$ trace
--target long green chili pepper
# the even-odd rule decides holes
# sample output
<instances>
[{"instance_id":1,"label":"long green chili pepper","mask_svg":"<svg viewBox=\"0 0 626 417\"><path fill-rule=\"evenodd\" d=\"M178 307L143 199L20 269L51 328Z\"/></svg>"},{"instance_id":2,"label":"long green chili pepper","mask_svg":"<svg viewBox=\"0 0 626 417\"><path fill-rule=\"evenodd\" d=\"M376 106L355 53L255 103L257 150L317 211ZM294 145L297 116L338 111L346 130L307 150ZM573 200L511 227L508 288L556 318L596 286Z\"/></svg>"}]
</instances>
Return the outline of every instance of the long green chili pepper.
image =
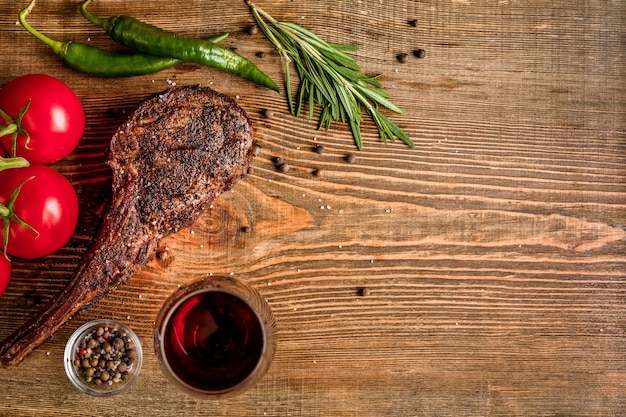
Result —
<instances>
[{"instance_id":1,"label":"long green chili pepper","mask_svg":"<svg viewBox=\"0 0 626 417\"><path fill-rule=\"evenodd\" d=\"M149 54L175 58L219 69L242 77L276 91L281 91L277 84L250 61L231 50L204 40L185 37L169 32L130 16L122 15L100 18L92 15L87 11L87 7L91 0L87 0L81 6L81 12L85 18L104 29L116 42Z\"/></svg>"},{"instance_id":2,"label":"long green chili pepper","mask_svg":"<svg viewBox=\"0 0 626 417\"><path fill-rule=\"evenodd\" d=\"M30 5L19 13L19 21L27 31L50 47L61 59L67 66L82 73L105 77L120 77L150 74L173 67L183 61L177 59L147 54L139 52L116 54L86 44L69 41L65 42L53 40L42 34L29 25L26 19L35 6L35 0L33 0ZM226 38L227 33L207 40L211 42L218 42Z\"/></svg>"}]
</instances>

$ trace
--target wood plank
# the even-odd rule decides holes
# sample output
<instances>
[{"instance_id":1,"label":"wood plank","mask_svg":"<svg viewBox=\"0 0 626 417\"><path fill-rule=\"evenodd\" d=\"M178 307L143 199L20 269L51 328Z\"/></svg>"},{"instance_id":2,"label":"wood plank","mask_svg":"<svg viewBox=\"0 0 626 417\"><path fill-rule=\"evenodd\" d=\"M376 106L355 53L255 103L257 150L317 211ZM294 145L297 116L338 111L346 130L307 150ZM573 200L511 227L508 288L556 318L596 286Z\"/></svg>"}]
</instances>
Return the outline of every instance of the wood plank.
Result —
<instances>
[{"instance_id":1,"label":"wood plank","mask_svg":"<svg viewBox=\"0 0 626 417\"><path fill-rule=\"evenodd\" d=\"M117 290L82 311L16 368L0 370L0 414L62 416L95 415L390 416L617 416L626 414L625 302L626 288L626 96L625 3L596 1L409 1L257 1L278 19L300 23L331 41L359 45L358 60L368 74L382 73L381 81L404 114L391 116L417 143L413 150L400 143L381 144L369 119L362 124L366 149L357 152L347 126L335 123L330 131L317 131L317 121L289 115L284 96L216 71L187 63L155 75L113 80L84 76L65 68L49 50L14 23L23 4L0 4L0 45L4 51L0 84L28 72L44 72L67 80L84 103L89 125L79 148L56 167L74 183L81 200L81 221L69 246L44 260L14 260L11 285L0 301L0 337L7 336L59 290L89 246L110 187L105 152L113 132L140 101L152 93L177 85L202 84L236 98L252 117L261 151L253 163L254 172L212 204L193 227L162 240L171 255L166 262L154 260ZM254 285L271 304L280 330L277 357L264 379L248 392L229 401L202 401L179 392L164 379L152 351L152 326L161 304L179 284L206 273L231 274ZM99 316L129 322L144 342L145 364L136 386L109 403L75 391L64 374L62 358L65 341L79 324ZM244 2L151 0L140 2L96 1L89 7L97 15L128 13L175 32L200 37L229 32L226 44L251 59L276 80L282 80L281 60L262 36L246 33L253 20ZM78 13L79 2L38 2L29 22L53 38L78 40L114 50L120 49ZM427 56L400 63L395 55L424 48ZM291 166L288 172L278 172L271 160L279 155ZM326 147L322 155L312 151L317 143ZM270 119L261 114L268 108L275 113ZM417 28L406 23L418 18ZM352 152L354 164L344 160Z\"/></svg>"}]
</instances>

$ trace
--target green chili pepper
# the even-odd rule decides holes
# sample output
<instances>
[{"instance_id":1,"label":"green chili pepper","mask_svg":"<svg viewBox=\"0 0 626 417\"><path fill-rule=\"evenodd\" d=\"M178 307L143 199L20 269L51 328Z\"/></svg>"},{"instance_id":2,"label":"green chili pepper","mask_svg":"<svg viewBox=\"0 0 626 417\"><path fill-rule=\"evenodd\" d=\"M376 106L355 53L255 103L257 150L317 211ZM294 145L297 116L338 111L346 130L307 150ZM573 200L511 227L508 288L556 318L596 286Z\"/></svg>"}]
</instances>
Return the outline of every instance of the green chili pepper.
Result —
<instances>
[{"instance_id":1,"label":"green chili pepper","mask_svg":"<svg viewBox=\"0 0 626 417\"><path fill-rule=\"evenodd\" d=\"M35 6L35 0L33 0L28 7L21 11L19 15L20 22L25 29L50 47L61 59L68 66L80 72L92 75L114 77L139 75L157 72L181 63L180 60L139 53L116 54L85 44L68 41L64 42L53 40L35 30L27 23L26 18Z\"/></svg>"},{"instance_id":2,"label":"green chili pepper","mask_svg":"<svg viewBox=\"0 0 626 417\"><path fill-rule=\"evenodd\" d=\"M119 54L113 53L82 43L57 41L49 38L31 27L26 18L35 6L35 0L33 0L30 5L19 13L19 21L27 31L50 47L61 59L67 66L78 71L86 74L107 77L119 77L149 74L170 68L182 62L177 59L136 52ZM218 42L226 38L229 34L224 34L206 40L212 42Z\"/></svg>"},{"instance_id":3,"label":"green chili pepper","mask_svg":"<svg viewBox=\"0 0 626 417\"><path fill-rule=\"evenodd\" d=\"M231 50L205 40L188 38L164 30L130 16L120 15L104 18L100 18L92 15L87 11L87 7L91 0L87 0L81 6L81 12L85 18L104 29L116 42L149 54L179 59L219 69L242 77L276 91L280 91L277 84L250 61Z\"/></svg>"}]
</instances>

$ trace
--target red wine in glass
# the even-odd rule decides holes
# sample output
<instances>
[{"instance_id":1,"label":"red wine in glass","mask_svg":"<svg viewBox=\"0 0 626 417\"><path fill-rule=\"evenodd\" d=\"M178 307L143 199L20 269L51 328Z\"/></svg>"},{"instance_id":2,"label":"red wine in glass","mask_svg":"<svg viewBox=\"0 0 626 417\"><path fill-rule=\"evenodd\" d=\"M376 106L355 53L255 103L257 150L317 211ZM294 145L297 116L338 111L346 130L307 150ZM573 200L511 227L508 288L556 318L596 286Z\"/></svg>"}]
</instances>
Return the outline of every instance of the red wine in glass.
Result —
<instances>
[{"instance_id":1,"label":"red wine in glass","mask_svg":"<svg viewBox=\"0 0 626 417\"><path fill-rule=\"evenodd\" d=\"M268 305L254 290L232 279L211 277L208 284L205 279L178 290L164 305L155 332L155 347L162 367L168 376L188 390L198 394L219 396L239 392L260 378L269 365L274 349L272 320ZM214 286L215 279L235 284L233 288L222 285ZM261 317L270 314L269 321ZM204 283L210 287L202 288ZM268 348L268 335L270 343Z\"/></svg>"}]
</instances>

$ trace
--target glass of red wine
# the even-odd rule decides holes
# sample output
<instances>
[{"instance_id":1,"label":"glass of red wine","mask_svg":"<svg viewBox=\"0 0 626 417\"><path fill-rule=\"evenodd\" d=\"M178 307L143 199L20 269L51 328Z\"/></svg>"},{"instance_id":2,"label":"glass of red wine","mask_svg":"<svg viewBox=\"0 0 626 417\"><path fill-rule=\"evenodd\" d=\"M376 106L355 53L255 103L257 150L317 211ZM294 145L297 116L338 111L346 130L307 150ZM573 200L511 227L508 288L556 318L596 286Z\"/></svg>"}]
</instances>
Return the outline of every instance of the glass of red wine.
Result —
<instances>
[{"instance_id":1,"label":"glass of red wine","mask_svg":"<svg viewBox=\"0 0 626 417\"><path fill-rule=\"evenodd\" d=\"M207 276L193 281L178 288L164 303L155 322L154 341L156 356L165 375L187 392L206 398L222 398L237 395L254 385L266 372L273 358L276 346L275 334L276 328L274 319L267 301L250 285L228 276Z\"/></svg>"}]
</instances>

